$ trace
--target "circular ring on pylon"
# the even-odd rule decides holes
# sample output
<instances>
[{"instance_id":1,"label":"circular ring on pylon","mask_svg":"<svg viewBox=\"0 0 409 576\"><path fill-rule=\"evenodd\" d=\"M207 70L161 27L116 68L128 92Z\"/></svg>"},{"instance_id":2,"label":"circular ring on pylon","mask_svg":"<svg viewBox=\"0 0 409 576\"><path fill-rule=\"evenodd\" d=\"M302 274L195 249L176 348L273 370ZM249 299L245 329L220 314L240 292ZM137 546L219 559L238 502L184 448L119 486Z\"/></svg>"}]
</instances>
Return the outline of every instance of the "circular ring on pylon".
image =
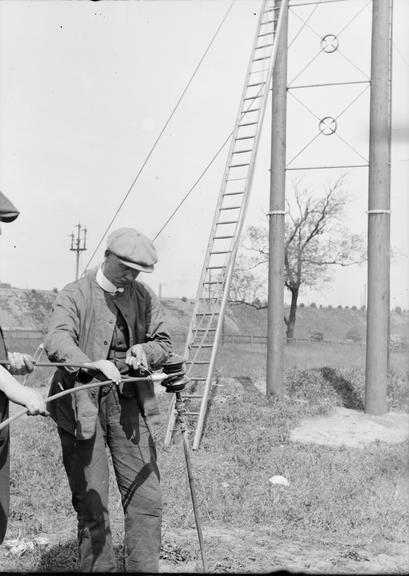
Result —
<instances>
[{"instance_id":1,"label":"circular ring on pylon","mask_svg":"<svg viewBox=\"0 0 409 576\"><path fill-rule=\"evenodd\" d=\"M333 117L327 116L320 120L319 124L319 128L320 132L324 135L331 135L335 133L337 129L337 123L335 119Z\"/></svg>"},{"instance_id":2,"label":"circular ring on pylon","mask_svg":"<svg viewBox=\"0 0 409 576\"><path fill-rule=\"evenodd\" d=\"M332 53L336 51L337 50L339 45L339 41L337 36L333 34L326 34L321 40L321 48L324 52L328 53Z\"/></svg>"}]
</instances>

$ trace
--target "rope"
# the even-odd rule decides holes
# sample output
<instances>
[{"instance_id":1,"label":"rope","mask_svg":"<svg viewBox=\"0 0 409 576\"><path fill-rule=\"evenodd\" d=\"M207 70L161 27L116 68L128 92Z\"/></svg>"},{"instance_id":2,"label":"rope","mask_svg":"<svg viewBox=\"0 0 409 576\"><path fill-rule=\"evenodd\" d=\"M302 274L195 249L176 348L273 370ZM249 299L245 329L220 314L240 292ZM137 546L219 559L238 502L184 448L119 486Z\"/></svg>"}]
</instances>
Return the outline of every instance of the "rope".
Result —
<instances>
[{"instance_id":1,"label":"rope","mask_svg":"<svg viewBox=\"0 0 409 576\"><path fill-rule=\"evenodd\" d=\"M232 0L231 3L222 19L202 56L199 61L186 85L182 91L171 113L162 128L159 134L146 157L126 193L115 213L104 232L90 258L84 268L83 273L90 264L117 216L132 190L153 153L167 127L177 110L184 96L197 73L201 65L208 53L234 4L235 0Z\"/></svg>"}]
</instances>

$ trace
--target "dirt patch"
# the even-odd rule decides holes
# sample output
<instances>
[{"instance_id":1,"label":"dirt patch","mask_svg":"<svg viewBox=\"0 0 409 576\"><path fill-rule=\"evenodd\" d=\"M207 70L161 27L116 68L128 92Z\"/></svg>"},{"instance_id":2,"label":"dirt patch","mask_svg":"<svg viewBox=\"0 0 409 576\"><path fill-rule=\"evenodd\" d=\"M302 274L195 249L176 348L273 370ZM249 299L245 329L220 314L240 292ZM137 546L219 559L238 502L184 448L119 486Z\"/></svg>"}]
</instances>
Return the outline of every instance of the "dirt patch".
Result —
<instances>
[{"instance_id":1,"label":"dirt patch","mask_svg":"<svg viewBox=\"0 0 409 576\"><path fill-rule=\"evenodd\" d=\"M384 415L376 416L354 410L336 406L329 415L312 417L302 421L290 434L291 441L305 443L312 443L330 446L336 446L361 447L369 443L374 442L400 443L405 441L409 436L409 413L390 412Z\"/></svg>"},{"instance_id":2,"label":"dirt patch","mask_svg":"<svg viewBox=\"0 0 409 576\"><path fill-rule=\"evenodd\" d=\"M203 526L204 545L207 570L211 573L263 573L281 570L305 573L340 574L406 574L409 561L409 552L406 544L388 543L381 545L377 543L367 544L348 541L310 541L287 540L274 534L268 526L253 527L249 529L233 527ZM59 572L67 571L66 567L70 565L70 571L75 570L73 559L76 554L76 547L73 535L62 534L44 534L33 539L13 540L6 541L0 548L0 572L15 570L16 562L21 566L34 549L36 553L31 563L27 562L24 569L34 572L41 571L42 563L41 558L48 557L47 569ZM202 569L196 532L193 528L175 529L168 527L163 530L163 544L159 572L164 573L202 573Z\"/></svg>"},{"instance_id":3,"label":"dirt patch","mask_svg":"<svg viewBox=\"0 0 409 576\"><path fill-rule=\"evenodd\" d=\"M307 546L305 541L286 540L273 534L268 527L253 527L249 529L205 526L203 530L205 553L209 571L213 573L263 573L281 570L304 573L351 574L356 573L397 574L406 572L409 560L409 553L406 544L392 544L387 549L377 544L360 544L348 541L342 542L317 542L309 541ZM194 530L180 530L171 530L166 536L172 541L172 545L186 548L195 549L196 560L189 559L187 562L169 563L165 560L161 561L160 572L183 572L187 573L202 572L201 563L198 557L197 538Z\"/></svg>"}]
</instances>

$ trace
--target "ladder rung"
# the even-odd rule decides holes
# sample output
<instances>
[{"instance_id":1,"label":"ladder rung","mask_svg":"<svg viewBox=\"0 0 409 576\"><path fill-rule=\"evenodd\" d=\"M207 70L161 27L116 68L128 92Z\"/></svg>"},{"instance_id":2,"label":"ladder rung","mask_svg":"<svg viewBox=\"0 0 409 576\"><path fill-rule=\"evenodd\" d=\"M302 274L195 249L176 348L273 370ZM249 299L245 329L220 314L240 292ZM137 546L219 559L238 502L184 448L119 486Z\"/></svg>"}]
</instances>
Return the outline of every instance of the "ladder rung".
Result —
<instances>
[{"instance_id":1,"label":"ladder rung","mask_svg":"<svg viewBox=\"0 0 409 576\"><path fill-rule=\"evenodd\" d=\"M197 360L195 361L190 361L184 362L188 365L195 365L193 364L202 365L209 364L210 362L211 361L206 361L200 360L202 361Z\"/></svg>"},{"instance_id":2,"label":"ladder rung","mask_svg":"<svg viewBox=\"0 0 409 576\"><path fill-rule=\"evenodd\" d=\"M266 60L270 59L270 56L266 56L264 57L259 57L252 60L254 62Z\"/></svg>"},{"instance_id":3,"label":"ladder rung","mask_svg":"<svg viewBox=\"0 0 409 576\"><path fill-rule=\"evenodd\" d=\"M253 112L260 111L260 108L250 108L245 110L244 109L243 113L249 113Z\"/></svg>"},{"instance_id":4,"label":"ladder rung","mask_svg":"<svg viewBox=\"0 0 409 576\"><path fill-rule=\"evenodd\" d=\"M245 149L247 150L242 150L234 151L233 154L237 154L246 153L252 152L252 149Z\"/></svg>"},{"instance_id":5,"label":"ladder rung","mask_svg":"<svg viewBox=\"0 0 409 576\"><path fill-rule=\"evenodd\" d=\"M249 166L251 164L249 163L244 163L240 164L232 164L228 167L230 168L243 167Z\"/></svg>"},{"instance_id":6,"label":"ladder rung","mask_svg":"<svg viewBox=\"0 0 409 576\"><path fill-rule=\"evenodd\" d=\"M230 207L222 207L219 209L220 211L231 210L241 209L241 206L232 206Z\"/></svg>"},{"instance_id":7,"label":"ladder rung","mask_svg":"<svg viewBox=\"0 0 409 576\"><path fill-rule=\"evenodd\" d=\"M243 177L239 177L241 178L234 178L226 179L226 182L234 181L247 180L247 178Z\"/></svg>"},{"instance_id":8,"label":"ladder rung","mask_svg":"<svg viewBox=\"0 0 409 576\"><path fill-rule=\"evenodd\" d=\"M236 220L234 221L221 221L216 223L216 225L222 225L233 224L237 224L238 221Z\"/></svg>"},{"instance_id":9,"label":"ladder rung","mask_svg":"<svg viewBox=\"0 0 409 576\"><path fill-rule=\"evenodd\" d=\"M258 82L256 83L252 83L247 85L247 88L261 86L261 85L265 85L267 83L265 82Z\"/></svg>"},{"instance_id":10,"label":"ladder rung","mask_svg":"<svg viewBox=\"0 0 409 576\"><path fill-rule=\"evenodd\" d=\"M232 235L222 235L220 236L214 236L213 240L224 239L230 239L235 237Z\"/></svg>"},{"instance_id":11,"label":"ladder rung","mask_svg":"<svg viewBox=\"0 0 409 576\"><path fill-rule=\"evenodd\" d=\"M198 332L213 332L217 330L214 327L213 329L209 328L210 329L198 329L193 331Z\"/></svg>"},{"instance_id":12,"label":"ladder rung","mask_svg":"<svg viewBox=\"0 0 409 576\"><path fill-rule=\"evenodd\" d=\"M188 415L197 415L200 413L196 411L186 411L185 414Z\"/></svg>"},{"instance_id":13,"label":"ladder rung","mask_svg":"<svg viewBox=\"0 0 409 576\"><path fill-rule=\"evenodd\" d=\"M263 72L265 72L269 70L269 68L263 68L265 69L258 70L254 70L249 72L249 74L259 74Z\"/></svg>"},{"instance_id":14,"label":"ladder rung","mask_svg":"<svg viewBox=\"0 0 409 576\"><path fill-rule=\"evenodd\" d=\"M219 312L216 312L212 313L196 313L196 316L214 316L219 315Z\"/></svg>"},{"instance_id":15,"label":"ladder rung","mask_svg":"<svg viewBox=\"0 0 409 576\"><path fill-rule=\"evenodd\" d=\"M208 379L205 377L198 377L190 376L190 378L191 380L199 382L199 381L202 382L206 381Z\"/></svg>"},{"instance_id":16,"label":"ladder rung","mask_svg":"<svg viewBox=\"0 0 409 576\"><path fill-rule=\"evenodd\" d=\"M267 36L274 34L274 31L269 31L271 32L267 32L259 34L258 37L259 38Z\"/></svg>"},{"instance_id":17,"label":"ladder rung","mask_svg":"<svg viewBox=\"0 0 409 576\"><path fill-rule=\"evenodd\" d=\"M241 140L253 139L257 136L254 135L249 136L239 137L235 139L236 141Z\"/></svg>"},{"instance_id":18,"label":"ladder rung","mask_svg":"<svg viewBox=\"0 0 409 576\"><path fill-rule=\"evenodd\" d=\"M261 22L260 25L264 25L273 23L276 21L274 20L269 20L267 21Z\"/></svg>"},{"instance_id":19,"label":"ladder rung","mask_svg":"<svg viewBox=\"0 0 409 576\"><path fill-rule=\"evenodd\" d=\"M244 191L239 191L235 192L228 192L224 193L223 197L224 196L228 196L244 194Z\"/></svg>"},{"instance_id":20,"label":"ladder rung","mask_svg":"<svg viewBox=\"0 0 409 576\"><path fill-rule=\"evenodd\" d=\"M190 345L189 347L190 349L195 348L195 349L202 348L213 348L213 345L211 344L205 344L201 345Z\"/></svg>"},{"instance_id":21,"label":"ladder rung","mask_svg":"<svg viewBox=\"0 0 409 576\"><path fill-rule=\"evenodd\" d=\"M259 124L256 122L249 122L251 123L247 123L239 124L238 127L242 127L255 125Z\"/></svg>"},{"instance_id":22,"label":"ladder rung","mask_svg":"<svg viewBox=\"0 0 409 576\"><path fill-rule=\"evenodd\" d=\"M207 285L216 284L223 284L223 281L204 281L203 284ZM217 253L215 252L211 253L213 254Z\"/></svg>"},{"instance_id":23,"label":"ladder rung","mask_svg":"<svg viewBox=\"0 0 409 576\"><path fill-rule=\"evenodd\" d=\"M227 254L231 252L231 250L226 250L222 251L214 251L210 252L210 255L225 254Z\"/></svg>"},{"instance_id":24,"label":"ladder rung","mask_svg":"<svg viewBox=\"0 0 409 576\"><path fill-rule=\"evenodd\" d=\"M185 395L184 398L195 399L199 399L203 398L203 395Z\"/></svg>"},{"instance_id":25,"label":"ladder rung","mask_svg":"<svg viewBox=\"0 0 409 576\"><path fill-rule=\"evenodd\" d=\"M223 265L220 265L216 266L207 266L206 268L207 270L214 269L223 269L226 267Z\"/></svg>"},{"instance_id":26,"label":"ladder rung","mask_svg":"<svg viewBox=\"0 0 409 576\"><path fill-rule=\"evenodd\" d=\"M259 46L256 47L256 50L265 48L273 46L273 43L268 43L270 44L266 44Z\"/></svg>"},{"instance_id":27,"label":"ladder rung","mask_svg":"<svg viewBox=\"0 0 409 576\"><path fill-rule=\"evenodd\" d=\"M260 95L252 96L251 96L244 98L244 101L253 100L257 98L262 98L263 96L261 93Z\"/></svg>"}]
</instances>

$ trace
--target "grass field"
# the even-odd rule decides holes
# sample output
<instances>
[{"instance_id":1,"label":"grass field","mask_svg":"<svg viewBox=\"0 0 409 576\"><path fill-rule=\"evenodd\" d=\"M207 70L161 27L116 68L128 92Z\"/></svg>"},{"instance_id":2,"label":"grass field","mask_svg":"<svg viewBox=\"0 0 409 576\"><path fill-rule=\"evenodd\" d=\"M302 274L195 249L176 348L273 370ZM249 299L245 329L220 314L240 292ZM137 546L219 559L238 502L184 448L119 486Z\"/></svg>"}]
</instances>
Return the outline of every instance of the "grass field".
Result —
<instances>
[{"instance_id":1,"label":"grass field","mask_svg":"<svg viewBox=\"0 0 409 576\"><path fill-rule=\"evenodd\" d=\"M291 429L304 417L326 413L334 406L361 409L364 396L364 348L307 342L288 345L285 350L286 370L283 396L278 399L268 399L253 386L254 382L263 383L265 378L265 346L224 346L220 352L217 367L220 384L212 400L200 450L192 457L209 568L211 572L255 573L283 569L327 573L405 573L409 567L409 495L408 442L392 445L376 442L363 449L326 447L293 443L289 437ZM0 571L73 571L76 565L75 522L54 423L50 419L24 417L12 425L12 508L6 545L0 548ZM180 438L176 435L174 443L166 450L163 444L170 395L161 394L162 422L153 431L157 443L164 496L162 570L182 572L196 567L199 554ZM389 410L408 411L409 389L408 358L402 353L392 353L388 390ZM122 517L118 495L111 477L111 513L113 534L120 568L122 555ZM291 484L287 487L271 485L268 478L277 474L285 476ZM48 373L37 373L35 385L45 384Z\"/></svg>"}]
</instances>

